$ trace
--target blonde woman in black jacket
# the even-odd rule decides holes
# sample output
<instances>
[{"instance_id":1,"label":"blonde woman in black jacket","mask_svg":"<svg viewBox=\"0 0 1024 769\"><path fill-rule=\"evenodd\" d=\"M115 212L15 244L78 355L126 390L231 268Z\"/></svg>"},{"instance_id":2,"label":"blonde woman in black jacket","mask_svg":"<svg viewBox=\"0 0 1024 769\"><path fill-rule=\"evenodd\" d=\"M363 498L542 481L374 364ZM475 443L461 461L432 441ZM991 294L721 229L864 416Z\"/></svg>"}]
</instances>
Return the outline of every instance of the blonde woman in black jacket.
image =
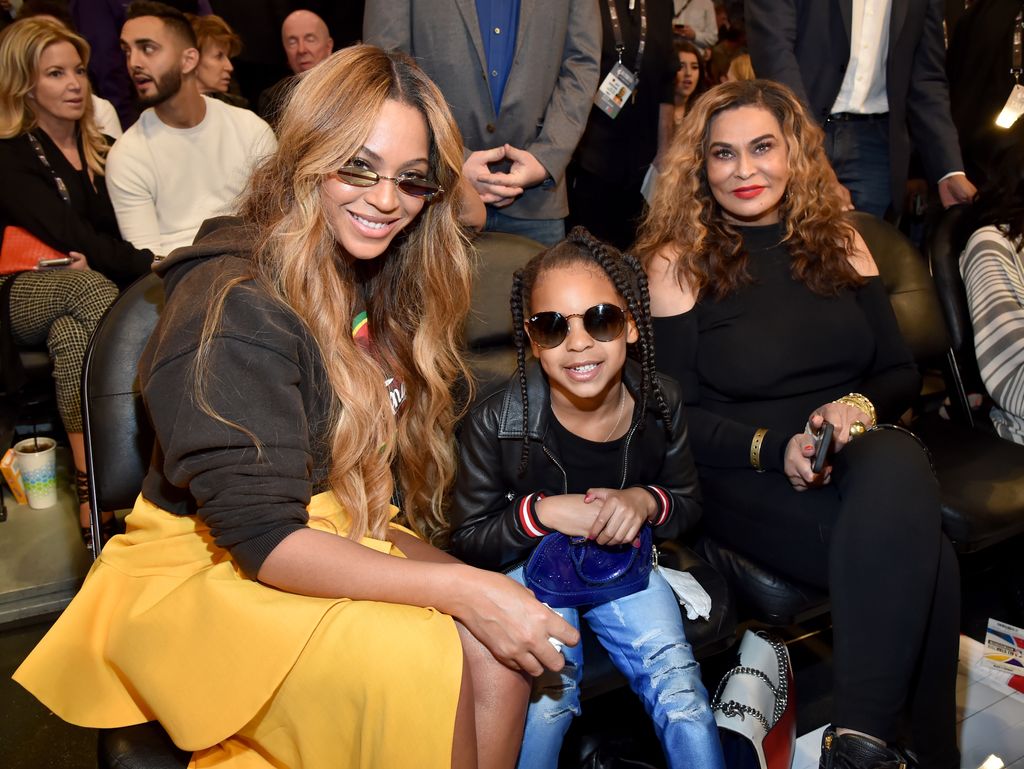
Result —
<instances>
[{"instance_id":1,"label":"blonde woman in black jacket","mask_svg":"<svg viewBox=\"0 0 1024 769\"><path fill-rule=\"evenodd\" d=\"M87 545L90 541L88 494L80 402L81 367L87 344L101 316L117 296L117 283L125 285L149 270L154 254L133 248L120 234L103 179L108 140L94 127L87 70L89 47L85 40L49 18L28 18L10 25L0 37L0 154L0 231L7 240L15 226L71 260L68 266L0 276L11 325L3 330L17 346L46 345L53 361L58 408L68 436L76 472L81 530ZM113 517L109 512L103 527L105 538L112 533Z\"/></svg>"}]
</instances>

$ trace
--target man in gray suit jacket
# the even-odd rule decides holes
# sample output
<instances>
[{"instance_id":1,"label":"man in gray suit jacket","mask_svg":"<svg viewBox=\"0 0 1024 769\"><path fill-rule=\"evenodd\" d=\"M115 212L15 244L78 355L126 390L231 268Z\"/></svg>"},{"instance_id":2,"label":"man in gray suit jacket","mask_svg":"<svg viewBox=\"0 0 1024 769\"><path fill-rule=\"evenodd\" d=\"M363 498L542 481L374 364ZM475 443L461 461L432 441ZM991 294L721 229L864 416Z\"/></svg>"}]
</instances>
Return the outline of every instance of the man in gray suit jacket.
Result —
<instances>
[{"instance_id":1,"label":"man in gray suit jacket","mask_svg":"<svg viewBox=\"0 0 1024 769\"><path fill-rule=\"evenodd\" d=\"M901 211L908 173L911 136L930 181L937 183L944 206L970 201L976 191L964 174L956 129L952 123L944 65L943 0L746 0L746 21L752 64L758 76L782 82L792 88L826 130L826 147L841 183L851 190L855 206L882 215L890 205L895 212Z\"/></svg>"},{"instance_id":2,"label":"man in gray suit jacket","mask_svg":"<svg viewBox=\"0 0 1024 769\"><path fill-rule=\"evenodd\" d=\"M363 41L388 49L398 48L412 55L440 88L453 111L468 151L462 171L488 208L487 229L520 233L551 244L564 237L564 218L568 211L564 172L584 130L598 83L601 42L601 24L597 0L511 0L501 4L474 0L366 0Z\"/></svg>"}]
</instances>

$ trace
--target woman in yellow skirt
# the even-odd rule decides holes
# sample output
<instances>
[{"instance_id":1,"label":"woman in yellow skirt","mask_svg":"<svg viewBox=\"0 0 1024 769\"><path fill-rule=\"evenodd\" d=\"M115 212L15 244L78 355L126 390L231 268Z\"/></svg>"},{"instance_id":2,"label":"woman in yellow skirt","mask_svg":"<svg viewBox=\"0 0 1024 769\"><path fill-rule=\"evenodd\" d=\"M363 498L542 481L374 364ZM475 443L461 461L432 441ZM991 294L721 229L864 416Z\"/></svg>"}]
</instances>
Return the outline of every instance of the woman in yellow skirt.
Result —
<instances>
[{"instance_id":1,"label":"woman in yellow skirt","mask_svg":"<svg viewBox=\"0 0 1024 769\"><path fill-rule=\"evenodd\" d=\"M347 767L512 767L521 737L530 676L563 663L548 637L575 644L577 633L511 579L464 565L426 543L444 529L444 500L455 471L453 386L467 374L459 353L460 330L470 299L471 259L460 216L462 144L443 96L407 56L362 45L340 51L302 77L279 125L279 150L255 171L238 216L206 221L192 247L180 249L159 265L168 300L140 364L140 383L157 438L156 456L124 534L110 541L72 604L14 676L62 719L99 729L158 719L178 746L193 752L192 766L237 769Z\"/></svg>"}]
</instances>

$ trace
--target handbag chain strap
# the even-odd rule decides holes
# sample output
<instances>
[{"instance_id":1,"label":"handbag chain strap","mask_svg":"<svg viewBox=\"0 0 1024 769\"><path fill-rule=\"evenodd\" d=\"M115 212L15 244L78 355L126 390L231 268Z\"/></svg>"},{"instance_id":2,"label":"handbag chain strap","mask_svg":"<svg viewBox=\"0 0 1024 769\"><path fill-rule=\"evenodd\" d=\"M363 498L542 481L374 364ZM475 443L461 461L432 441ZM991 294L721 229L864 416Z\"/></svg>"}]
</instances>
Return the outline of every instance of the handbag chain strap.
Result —
<instances>
[{"instance_id":1,"label":"handbag chain strap","mask_svg":"<svg viewBox=\"0 0 1024 769\"><path fill-rule=\"evenodd\" d=\"M772 688L775 695L775 704L773 725L779 721L788 706L788 658L784 644L779 639L760 633L761 637L771 645L775 653L777 661L777 668L779 684L777 688Z\"/></svg>"},{"instance_id":2,"label":"handbag chain strap","mask_svg":"<svg viewBox=\"0 0 1024 769\"><path fill-rule=\"evenodd\" d=\"M730 700L719 704L712 709L720 711L725 715L731 717L738 717L743 721L748 714L756 718L763 726L766 733L770 731L771 727L764 715L759 711L752 707L734 700Z\"/></svg>"},{"instance_id":3,"label":"handbag chain strap","mask_svg":"<svg viewBox=\"0 0 1024 769\"><path fill-rule=\"evenodd\" d=\"M727 671L719 683L712 701L712 711L717 710L730 717L739 716L742 720L747 714L757 718L768 732L781 718L788 706L788 663L784 644L779 640L770 636L762 631L758 631L758 635L771 646L776 655L779 686L775 685L764 671L744 665L739 665ZM726 684L733 674L746 674L756 677L768 686L774 697L773 719L770 725L763 713L750 706L733 700L721 702L721 694Z\"/></svg>"}]
</instances>

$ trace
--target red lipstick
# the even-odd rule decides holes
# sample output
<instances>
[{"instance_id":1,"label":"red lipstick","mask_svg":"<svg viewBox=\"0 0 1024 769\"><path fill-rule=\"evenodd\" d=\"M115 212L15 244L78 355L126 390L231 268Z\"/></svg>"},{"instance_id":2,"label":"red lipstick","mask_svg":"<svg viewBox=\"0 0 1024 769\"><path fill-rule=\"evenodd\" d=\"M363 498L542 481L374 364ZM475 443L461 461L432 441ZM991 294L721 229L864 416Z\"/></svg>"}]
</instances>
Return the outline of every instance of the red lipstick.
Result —
<instances>
[{"instance_id":1,"label":"red lipstick","mask_svg":"<svg viewBox=\"0 0 1024 769\"><path fill-rule=\"evenodd\" d=\"M741 199L751 199L759 195L765 188L759 185L751 186L737 188L732 191L733 195Z\"/></svg>"}]
</instances>

